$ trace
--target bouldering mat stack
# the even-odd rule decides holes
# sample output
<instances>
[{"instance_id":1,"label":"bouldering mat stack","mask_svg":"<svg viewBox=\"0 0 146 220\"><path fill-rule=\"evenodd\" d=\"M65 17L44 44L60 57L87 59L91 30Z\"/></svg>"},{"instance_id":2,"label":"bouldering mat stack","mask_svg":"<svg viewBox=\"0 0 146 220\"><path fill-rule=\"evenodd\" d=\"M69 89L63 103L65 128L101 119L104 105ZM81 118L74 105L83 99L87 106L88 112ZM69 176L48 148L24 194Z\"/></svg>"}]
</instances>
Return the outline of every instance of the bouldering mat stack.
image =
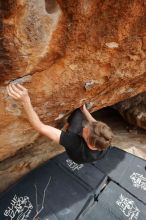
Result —
<instances>
[{"instance_id":1,"label":"bouldering mat stack","mask_svg":"<svg viewBox=\"0 0 146 220\"><path fill-rule=\"evenodd\" d=\"M100 187L102 187L105 180L105 183L107 179L106 174L105 174L97 168L95 167L91 164L78 164L73 161L68 157L66 153L64 153L54 158L53 161L66 172L73 177L81 184L89 190L92 191L92 190L96 191L97 189L99 192Z\"/></svg>"},{"instance_id":2,"label":"bouldering mat stack","mask_svg":"<svg viewBox=\"0 0 146 220\"><path fill-rule=\"evenodd\" d=\"M146 205L146 161L126 152L121 150L117 148L112 148L104 158L99 161L95 162L94 165L104 173L113 181L120 185L123 189L124 188L140 200L144 202Z\"/></svg>"},{"instance_id":3,"label":"bouldering mat stack","mask_svg":"<svg viewBox=\"0 0 146 220\"><path fill-rule=\"evenodd\" d=\"M94 202L94 193L93 188L95 189L105 181L105 175L94 167L90 165L94 172L89 175L90 171L87 164L87 173L86 171L86 165L82 165L74 164L74 166L78 166L78 175L80 175L80 181L77 180L77 176L71 175L67 172L60 166L57 164L55 158L44 165L33 171L14 186L2 195L0 199L0 219L38 219L35 216L45 220L53 220L57 219L64 220L75 219L82 210L89 205ZM88 179L86 184L86 177L90 176L90 185ZM81 171L83 168L84 172L82 174ZM94 180L97 179L97 181Z\"/></svg>"},{"instance_id":4,"label":"bouldering mat stack","mask_svg":"<svg viewBox=\"0 0 146 220\"><path fill-rule=\"evenodd\" d=\"M90 164L77 164L68 157L66 153L61 154L56 157L51 159L46 163L33 171L27 175L0 196L0 220L34 220L38 219L45 220L89 220L102 220L100 219L109 220L128 220L145 220L146 218L146 161L113 147L109 150L107 155L102 159Z\"/></svg>"},{"instance_id":5,"label":"bouldering mat stack","mask_svg":"<svg viewBox=\"0 0 146 220\"><path fill-rule=\"evenodd\" d=\"M113 182L111 181L104 190L99 196L97 202L95 202L91 208L87 210L84 210L79 217L78 220L82 219L87 220L136 220L134 219L141 220L145 220L146 218L146 205L145 205L140 201L125 190Z\"/></svg>"}]
</instances>

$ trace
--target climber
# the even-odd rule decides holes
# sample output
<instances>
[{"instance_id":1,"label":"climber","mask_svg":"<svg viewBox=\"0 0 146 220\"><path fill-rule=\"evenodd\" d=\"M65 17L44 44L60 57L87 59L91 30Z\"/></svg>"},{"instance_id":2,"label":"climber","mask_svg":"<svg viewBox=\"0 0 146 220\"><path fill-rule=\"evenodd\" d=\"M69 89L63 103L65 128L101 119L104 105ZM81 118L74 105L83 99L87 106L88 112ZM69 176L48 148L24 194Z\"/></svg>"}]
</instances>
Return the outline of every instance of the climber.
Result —
<instances>
[{"instance_id":1,"label":"climber","mask_svg":"<svg viewBox=\"0 0 146 220\"><path fill-rule=\"evenodd\" d=\"M67 122L62 130L56 128L45 124L41 121L36 113L33 108L31 102L27 89L23 86L17 83L17 84L10 83L7 87L7 94L16 100L20 101L27 115L28 119L35 130L44 135L58 144L60 144L65 147L66 151L71 159L77 163L83 163L92 162L102 158L107 152L110 146L113 135L111 130L105 123L95 120L92 116L87 109L85 103L81 108L76 109L69 117Z\"/></svg>"}]
</instances>

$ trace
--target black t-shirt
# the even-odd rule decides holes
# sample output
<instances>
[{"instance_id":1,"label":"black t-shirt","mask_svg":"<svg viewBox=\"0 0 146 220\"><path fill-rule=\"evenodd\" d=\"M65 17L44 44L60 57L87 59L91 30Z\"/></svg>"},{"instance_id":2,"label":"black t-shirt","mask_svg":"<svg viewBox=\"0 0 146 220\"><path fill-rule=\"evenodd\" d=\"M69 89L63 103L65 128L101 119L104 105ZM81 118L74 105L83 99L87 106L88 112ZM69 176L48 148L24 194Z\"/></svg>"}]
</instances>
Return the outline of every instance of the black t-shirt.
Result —
<instances>
[{"instance_id":1,"label":"black t-shirt","mask_svg":"<svg viewBox=\"0 0 146 220\"><path fill-rule=\"evenodd\" d=\"M64 146L66 150L67 153L71 159L77 163L86 163L95 161L100 159L107 153L108 149L107 149L103 151L93 150L89 149L89 148L86 143L82 136L79 135L72 132L67 131L67 132L62 131L61 133L60 140L60 144Z\"/></svg>"}]
</instances>

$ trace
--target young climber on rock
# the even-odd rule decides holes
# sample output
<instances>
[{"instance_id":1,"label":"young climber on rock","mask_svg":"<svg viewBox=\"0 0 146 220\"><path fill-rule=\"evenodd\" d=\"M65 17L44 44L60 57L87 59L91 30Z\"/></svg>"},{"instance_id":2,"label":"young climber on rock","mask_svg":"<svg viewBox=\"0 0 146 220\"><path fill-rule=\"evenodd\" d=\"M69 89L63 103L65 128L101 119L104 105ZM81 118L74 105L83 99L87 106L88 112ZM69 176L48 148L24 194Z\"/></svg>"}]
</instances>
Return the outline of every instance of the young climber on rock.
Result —
<instances>
[{"instance_id":1,"label":"young climber on rock","mask_svg":"<svg viewBox=\"0 0 146 220\"><path fill-rule=\"evenodd\" d=\"M27 115L28 119L35 130L46 136L51 140L65 147L65 149L70 158L77 163L83 163L92 162L102 158L106 153L110 147L113 134L109 126L102 122L95 120L92 116L87 109L85 104L79 109L77 109L69 116L67 124L64 126L64 130L60 130L54 127L44 124L39 118L32 106L28 91L25 87L19 84L12 84L12 83L7 86L7 91L10 96L15 99L21 102L24 108Z\"/></svg>"}]
</instances>

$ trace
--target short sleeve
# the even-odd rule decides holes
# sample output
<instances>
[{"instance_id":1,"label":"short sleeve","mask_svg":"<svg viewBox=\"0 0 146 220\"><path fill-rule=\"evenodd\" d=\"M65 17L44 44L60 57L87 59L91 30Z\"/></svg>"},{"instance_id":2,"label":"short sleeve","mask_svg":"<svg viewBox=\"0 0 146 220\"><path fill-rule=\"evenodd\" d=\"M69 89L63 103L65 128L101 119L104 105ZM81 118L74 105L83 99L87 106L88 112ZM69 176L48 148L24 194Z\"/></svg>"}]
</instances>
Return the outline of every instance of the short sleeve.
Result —
<instances>
[{"instance_id":1,"label":"short sleeve","mask_svg":"<svg viewBox=\"0 0 146 220\"><path fill-rule=\"evenodd\" d=\"M81 140L80 136L71 132L66 132L62 131L60 137L60 141L59 143L67 149L69 149L80 146Z\"/></svg>"}]
</instances>

